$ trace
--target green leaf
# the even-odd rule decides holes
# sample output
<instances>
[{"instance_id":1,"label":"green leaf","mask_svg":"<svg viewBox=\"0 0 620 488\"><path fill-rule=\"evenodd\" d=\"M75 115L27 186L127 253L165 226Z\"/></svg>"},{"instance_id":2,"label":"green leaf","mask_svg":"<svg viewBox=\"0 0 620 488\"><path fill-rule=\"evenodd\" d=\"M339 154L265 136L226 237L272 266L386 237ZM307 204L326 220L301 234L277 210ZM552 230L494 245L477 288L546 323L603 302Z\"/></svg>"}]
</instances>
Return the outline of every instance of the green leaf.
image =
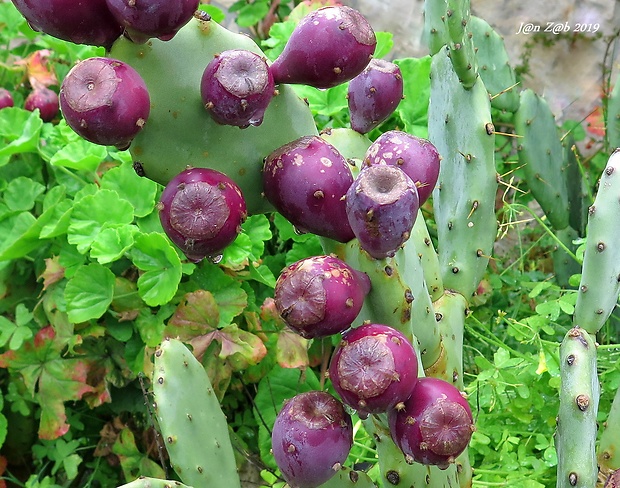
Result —
<instances>
[{"instance_id":1,"label":"green leaf","mask_svg":"<svg viewBox=\"0 0 620 488\"><path fill-rule=\"evenodd\" d=\"M0 138L4 138L5 142L0 148L0 158L19 153L32 152L36 152L43 122L37 113L27 111L17 107L9 107L0 111Z\"/></svg>"},{"instance_id":2,"label":"green leaf","mask_svg":"<svg viewBox=\"0 0 620 488\"><path fill-rule=\"evenodd\" d=\"M131 163L126 163L111 169L104 174L101 181L101 189L115 190L120 197L130 202L134 209L134 215L137 217L144 217L152 212L156 203L155 198L157 192L158 186L154 181L137 175Z\"/></svg>"},{"instance_id":3,"label":"green leaf","mask_svg":"<svg viewBox=\"0 0 620 488\"><path fill-rule=\"evenodd\" d=\"M81 138L69 143L63 147L51 157L50 162L52 165L84 171L95 171L99 166L107 157L107 150L104 146L93 144Z\"/></svg>"},{"instance_id":4,"label":"green leaf","mask_svg":"<svg viewBox=\"0 0 620 488\"><path fill-rule=\"evenodd\" d=\"M134 237L139 231L135 225L131 224L123 225L124 226L103 229L97 236L92 244L90 254L94 258L101 264L109 263L117 260L127 252L134 245Z\"/></svg>"},{"instance_id":5,"label":"green leaf","mask_svg":"<svg viewBox=\"0 0 620 488\"><path fill-rule=\"evenodd\" d=\"M203 335L216 328L220 321L219 314L219 308L214 296L211 292L204 290L198 290L187 294L183 298L183 299L166 325L165 335L171 337L178 337L181 341L186 341L200 335Z\"/></svg>"},{"instance_id":6,"label":"green leaf","mask_svg":"<svg viewBox=\"0 0 620 488\"><path fill-rule=\"evenodd\" d=\"M78 323L101 317L106 311L112 300L114 292L114 284L115 278L114 273L107 268L97 263L92 263L78 268L74 275L68 282L65 289L65 297L68 316L71 322Z\"/></svg>"},{"instance_id":7,"label":"green leaf","mask_svg":"<svg viewBox=\"0 0 620 488\"><path fill-rule=\"evenodd\" d=\"M393 60L399 67L404 80L406 80L404 87L404 98L397 107L396 112L403 122L405 131L410 133L419 137L427 137L428 133L427 127L428 119L428 107L430 96L430 71L431 59L429 55L421 58L408 58Z\"/></svg>"},{"instance_id":8,"label":"green leaf","mask_svg":"<svg viewBox=\"0 0 620 488\"><path fill-rule=\"evenodd\" d=\"M225 20L226 16L225 12L219 8L211 4L205 3L201 3L197 9L206 12L210 15L212 20L217 23L220 24Z\"/></svg>"},{"instance_id":9,"label":"green leaf","mask_svg":"<svg viewBox=\"0 0 620 488\"><path fill-rule=\"evenodd\" d=\"M532 290L528 295L529 298L535 298L543 291L551 287L552 283L548 281L543 281L545 282L540 282L536 284Z\"/></svg>"},{"instance_id":10,"label":"green leaf","mask_svg":"<svg viewBox=\"0 0 620 488\"><path fill-rule=\"evenodd\" d=\"M242 284L225 273L222 269L215 265L207 265L206 264L198 269L192 276L192 280L194 280L198 287L204 290L210 291L213 295L219 308L220 318L218 328L231 324L233 319L244 311L248 303L247 293L242 288Z\"/></svg>"},{"instance_id":11,"label":"green leaf","mask_svg":"<svg viewBox=\"0 0 620 488\"><path fill-rule=\"evenodd\" d=\"M84 196L75 202L71 216L68 231L68 242L77 246L80 253L86 253L99 234L103 229L130 224L134 217L132 205L127 200L121 199L115 191L103 189L93 194Z\"/></svg>"},{"instance_id":12,"label":"green leaf","mask_svg":"<svg viewBox=\"0 0 620 488\"><path fill-rule=\"evenodd\" d=\"M394 45L393 36L392 32L376 32L375 35L376 35L377 43L373 57L376 58L382 58L386 56L390 52Z\"/></svg>"},{"instance_id":13,"label":"green leaf","mask_svg":"<svg viewBox=\"0 0 620 488\"><path fill-rule=\"evenodd\" d=\"M33 337L34 334L30 328L26 326L21 326L14 323L2 316L0 316L0 346L5 347L8 343L8 348L11 350L15 350L20 349L23 343Z\"/></svg>"},{"instance_id":14,"label":"green leaf","mask_svg":"<svg viewBox=\"0 0 620 488\"><path fill-rule=\"evenodd\" d=\"M312 112L315 114L330 117L337 115L348 109L347 92L348 86L347 82L331 88L322 90L305 85L292 85L298 95L302 98L306 99Z\"/></svg>"},{"instance_id":15,"label":"green leaf","mask_svg":"<svg viewBox=\"0 0 620 488\"><path fill-rule=\"evenodd\" d=\"M270 6L270 2L263 0L255 0L251 3L248 3L239 9L238 8L236 22L240 27L250 27L257 24L268 14Z\"/></svg>"},{"instance_id":16,"label":"green leaf","mask_svg":"<svg viewBox=\"0 0 620 488\"><path fill-rule=\"evenodd\" d=\"M151 233L149 234L141 234L136 237L134 246L130 253L134 265L143 271L138 280L138 288L141 298L150 306L157 306L162 305L170 301L177 291L182 274L181 262L177 253L163 233Z\"/></svg>"},{"instance_id":17,"label":"green leaf","mask_svg":"<svg viewBox=\"0 0 620 488\"><path fill-rule=\"evenodd\" d=\"M22 176L12 180L7 187L4 193L4 201L8 208L13 211L30 211L34 206L38 197L45 191L45 186L24 176Z\"/></svg>"}]
</instances>

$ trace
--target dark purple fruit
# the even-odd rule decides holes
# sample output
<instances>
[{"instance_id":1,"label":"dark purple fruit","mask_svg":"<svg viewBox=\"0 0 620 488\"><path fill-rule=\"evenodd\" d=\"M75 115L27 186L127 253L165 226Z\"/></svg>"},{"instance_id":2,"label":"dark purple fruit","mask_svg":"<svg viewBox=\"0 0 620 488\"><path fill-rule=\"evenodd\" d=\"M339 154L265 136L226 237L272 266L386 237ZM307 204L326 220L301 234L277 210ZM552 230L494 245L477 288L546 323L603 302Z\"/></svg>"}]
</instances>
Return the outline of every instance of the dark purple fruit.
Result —
<instances>
[{"instance_id":1,"label":"dark purple fruit","mask_svg":"<svg viewBox=\"0 0 620 488\"><path fill-rule=\"evenodd\" d=\"M109 11L105 0L12 0L17 9L26 19L34 30L40 31L57 38L79 44L85 44L110 48L113 43L122 33L122 28Z\"/></svg>"},{"instance_id":2,"label":"dark purple fruit","mask_svg":"<svg viewBox=\"0 0 620 488\"><path fill-rule=\"evenodd\" d=\"M306 338L323 337L338 333L348 328L360 312L365 297L370 290L370 280L367 275L352 268L338 258L330 256L315 256L298 261L284 269L277 280L274 297L276 308L285 322L295 331Z\"/></svg>"},{"instance_id":3,"label":"dark purple fruit","mask_svg":"<svg viewBox=\"0 0 620 488\"><path fill-rule=\"evenodd\" d=\"M24 110L32 111L39 109L40 116L43 121L48 122L52 121L58 114L59 110L59 98L57 92L45 87L39 87L30 92L24 102Z\"/></svg>"},{"instance_id":4,"label":"dark purple fruit","mask_svg":"<svg viewBox=\"0 0 620 488\"><path fill-rule=\"evenodd\" d=\"M404 454L407 461L430 465L436 465L442 469L446 469L467 446L474 430L473 419L468 402L452 384L440 379L429 377L419 378L410 397L404 404L404 408L389 411L388 418L391 435L395 443Z\"/></svg>"},{"instance_id":5,"label":"dark purple fruit","mask_svg":"<svg viewBox=\"0 0 620 488\"><path fill-rule=\"evenodd\" d=\"M368 21L357 11L347 6L327 6L311 12L299 22L289 39L283 51L270 67L276 83L304 84L320 88L329 88L350 80L356 76L366 67L375 51L376 43L376 36Z\"/></svg>"},{"instance_id":6,"label":"dark purple fruit","mask_svg":"<svg viewBox=\"0 0 620 488\"><path fill-rule=\"evenodd\" d=\"M60 105L68 125L83 138L97 144L115 146L125 149L147 121L150 111L150 99L147 87L137 71L123 61L102 57L93 57L80 62L69 71L62 83L60 91Z\"/></svg>"},{"instance_id":7,"label":"dark purple fruit","mask_svg":"<svg viewBox=\"0 0 620 488\"><path fill-rule=\"evenodd\" d=\"M189 22L199 5L199 0L106 0L108 8L118 23L125 28L125 35L135 42L144 43L150 38L160 38L164 40L170 40L180 28Z\"/></svg>"},{"instance_id":8,"label":"dark purple fruit","mask_svg":"<svg viewBox=\"0 0 620 488\"><path fill-rule=\"evenodd\" d=\"M352 420L340 401L323 391L312 391L300 394L286 402L276 418L272 433L272 451L276 462L284 478L292 488L315 488L324 483L334 476L346 459L352 446L353 440Z\"/></svg>"},{"instance_id":9,"label":"dark purple fruit","mask_svg":"<svg viewBox=\"0 0 620 488\"><path fill-rule=\"evenodd\" d=\"M343 198L354 180L348 163L336 148L318 136L304 136L275 150L265 160L263 171L263 183L264 193L269 202L301 232L309 232L345 243L355 238L347 219L345 203Z\"/></svg>"},{"instance_id":10,"label":"dark purple fruit","mask_svg":"<svg viewBox=\"0 0 620 488\"><path fill-rule=\"evenodd\" d=\"M201 94L203 103L214 120L219 124L236 126L245 128L251 125L256 126L261 124L266 110L275 92L274 80L264 57L248 50L236 49L224 51L216 56L206 67L201 80Z\"/></svg>"},{"instance_id":11,"label":"dark purple fruit","mask_svg":"<svg viewBox=\"0 0 620 488\"><path fill-rule=\"evenodd\" d=\"M241 225L247 216L245 201L239 188L229 177L215 170L203 168L191 168L180 173L169 182L162 193L159 205L159 214L163 229L170 239L182 250L189 260L197 263L206 257L214 258L221 254L224 248L234 241L241 229Z\"/></svg>"},{"instance_id":12,"label":"dark purple fruit","mask_svg":"<svg viewBox=\"0 0 620 488\"><path fill-rule=\"evenodd\" d=\"M362 415L382 413L394 408L409 398L418 379L418 361L414 348L405 336L397 330L382 324L365 324L344 333L341 341L332 357L329 369L329 376L336 391L345 403L355 409Z\"/></svg>"},{"instance_id":13,"label":"dark purple fruit","mask_svg":"<svg viewBox=\"0 0 620 488\"><path fill-rule=\"evenodd\" d=\"M394 130L383 133L375 140L367 151L364 160L364 165L378 165L383 164L399 166L416 184L421 205L429 198L437 182L440 168L440 156L434 145L429 141L401 131Z\"/></svg>"},{"instance_id":14,"label":"dark purple fruit","mask_svg":"<svg viewBox=\"0 0 620 488\"><path fill-rule=\"evenodd\" d=\"M359 133L366 134L376 127L393 113L403 97L403 81L400 69L396 64L380 59L372 59L366 68L357 76L350 81L348 89L348 104L350 115L351 128Z\"/></svg>"},{"instance_id":15,"label":"dark purple fruit","mask_svg":"<svg viewBox=\"0 0 620 488\"><path fill-rule=\"evenodd\" d=\"M4 88L0 88L0 109L6 108L15 106L14 105L14 101L12 95L8 90Z\"/></svg>"},{"instance_id":16,"label":"dark purple fruit","mask_svg":"<svg viewBox=\"0 0 620 488\"><path fill-rule=\"evenodd\" d=\"M419 209L418 194L415 185L407 175L397 167L385 165L377 165L363 168L346 194L346 207L347 217L353 231L363 249L374 258L381 259L391 256L408 240Z\"/></svg>"}]
</instances>

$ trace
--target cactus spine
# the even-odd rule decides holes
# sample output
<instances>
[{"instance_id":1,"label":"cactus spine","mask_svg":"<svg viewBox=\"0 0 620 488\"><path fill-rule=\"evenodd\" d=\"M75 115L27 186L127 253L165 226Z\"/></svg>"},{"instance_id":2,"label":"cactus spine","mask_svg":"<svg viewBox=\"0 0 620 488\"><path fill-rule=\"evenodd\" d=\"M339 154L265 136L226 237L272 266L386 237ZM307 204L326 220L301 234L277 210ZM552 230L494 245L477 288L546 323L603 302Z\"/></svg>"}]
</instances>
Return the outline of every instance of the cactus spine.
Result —
<instances>
[{"instance_id":1,"label":"cactus spine","mask_svg":"<svg viewBox=\"0 0 620 488\"><path fill-rule=\"evenodd\" d=\"M153 389L155 400L155 412L173 468L183 482L197 487L216 486L240 488L240 483L226 420L206 372L202 365L181 341L174 339L169 339L164 341L156 352L153 376Z\"/></svg>"},{"instance_id":2,"label":"cactus spine","mask_svg":"<svg viewBox=\"0 0 620 488\"><path fill-rule=\"evenodd\" d=\"M577 326L568 331L560 347L560 366L562 385L560 393L560 405L556 435L556 448L558 455L558 471L557 488L566 488L570 487L591 488L595 486L598 473L595 451L595 443L597 432L596 420L599 396L599 386L596 368L596 344L588 332Z\"/></svg>"}]
</instances>

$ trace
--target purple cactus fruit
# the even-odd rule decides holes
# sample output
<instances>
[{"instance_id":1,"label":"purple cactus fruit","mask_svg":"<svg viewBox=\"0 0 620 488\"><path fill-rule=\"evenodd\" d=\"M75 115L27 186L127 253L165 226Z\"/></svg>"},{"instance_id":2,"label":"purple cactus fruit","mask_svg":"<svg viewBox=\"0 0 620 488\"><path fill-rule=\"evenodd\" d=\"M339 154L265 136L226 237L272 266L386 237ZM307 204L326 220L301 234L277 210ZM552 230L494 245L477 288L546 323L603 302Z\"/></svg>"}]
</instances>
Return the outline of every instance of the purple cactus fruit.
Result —
<instances>
[{"instance_id":1,"label":"purple cactus fruit","mask_svg":"<svg viewBox=\"0 0 620 488\"><path fill-rule=\"evenodd\" d=\"M18 11L23 15L34 30L40 31L57 38L79 44L102 46L109 49L113 43L122 33L122 28L109 11L105 0L11 0Z\"/></svg>"},{"instance_id":2,"label":"purple cactus fruit","mask_svg":"<svg viewBox=\"0 0 620 488\"><path fill-rule=\"evenodd\" d=\"M416 218L419 207L418 193L415 185L407 175L397 167L385 165L378 165L363 168L346 194L346 212L350 225L362 248L371 256L377 259L381 259L391 256L407 241Z\"/></svg>"},{"instance_id":3,"label":"purple cactus fruit","mask_svg":"<svg viewBox=\"0 0 620 488\"><path fill-rule=\"evenodd\" d=\"M347 458L353 443L353 433L351 417L345 410L341 402L327 392L313 391L299 394L286 402L276 418L272 432L272 451L276 462L284 478L292 488L315 488L324 483L335 475Z\"/></svg>"},{"instance_id":4,"label":"purple cactus fruit","mask_svg":"<svg viewBox=\"0 0 620 488\"><path fill-rule=\"evenodd\" d=\"M122 149L127 148L137 133L142 129L148 118L150 111L150 97L144 81L135 69L122 61L103 57L93 57L80 62L69 71L62 83L60 91L60 106L68 125L83 138L97 144L116 146Z\"/></svg>"},{"instance_id":5,"label":"purple cactus fruit","mask_svg":"<svg viewBox=\"0 0 620 488\"><path fill-rule=\"evenodd\" d=\"M283 270L276 283L274 298L277 310L288 326L305 338L323 337L338 333L348 328L358 315L362 307L365 297L370 290L370 279L366 274L354 269L336 257L330 256L315 256L304 259L292 264Z\"/></svg>"},{"instance_id":6,"label":"purple cactus fruit","mask_svg":"<svg viewBox=\"0 0 620 488\"><path fill-rule=\"evenodd\" d=\"M160 0L106 0L108 8L118 23L125 28L125 35L137 43L144 43L150 38L160 38L164 40L170 40L180 28L189 22L199 5L199 0L182 0L178 1Z\"/></svg>"},{"instance_id":7,"label":"purple cactus fruit","mask_svg":"<svg viewBox=\"0 0 620 488\"><path fill-rule=\"evenodd\" d=\"M393 130L384 133L377 138L367 150L363 165L375 165L384 164L399 166L416 184L421 205L430 197L438 179L440 167L440 156L434 145L429 141L401 131Z\"/></svg>"},{"instance_id":8,"label":"purple cactus fruit","mask_svg":"<svg viewBox=\"0 0 620 488\"><path fill-rule=\"evenodd\" d=\"M329 376L336 391L345 403L358 411L360 415L383 413L401 404L409 398L417 381L418 369L417 355L412 345L401 332L382 324L364 324L358 327L345 332L339 345L332 356L329 369Z\"/></svg>"},{"instance_id":9,"label":"purple cactus fruit","mask_svg":"<svg viewBox=\"0 0 620 488\"><path fill-rule=\"evenodd\" d=\"M366 68L357 76L350 81L348 89L348 104L350 115L351 128L359 133L366 134L376 127L393 113L403 97L403 81L400 69L396 64L382 59L372 59Z\"/></svg>"},{"instance_id":10,"label":"purple cactus fruit","mask_svg":"<svg viewBox=\"0 0 620 488\"><path fill-rule=\"evenodd\" d=\"M446 469L467 446L474 430L473 418L468 402L452 384L437 378L426 377L418 379L411 396L404 404L404 408L389 410L388 418L391 435L395 443L404 454L407 462L416 462L427 465L436 465L442 469Z\"/></svg>"},{"instance_id":11,"label":"purple cactus fruit","mask_svg":"<svg viewBox=\"0 0 620 488\"><path fill-rule=\"evenodd\" d=\"M219 124L236 126L245 128L251 125L256 126L261 124L266 110L275 92L274 80L264 57L251 51L238 49L224 51L214 57L205 68L201 81L201 94L203 103L214 120Z\"/></svg>"},{"instance_id":12,"label":"purple cactus fruit","mask_svg":"<svg viewBox=\"0 0 620 488\"><path fill-rule=\"evenodd\" d=\"M58 114L59 110L59 98L56 92L46 87L39 87L30 92L24 101L24 110L33 111L39 109L40 116L43 121L48 122L52 121Z\"/></svg>"},{"instance_id":13,"label":"purple cactus fruit","mask_svg":"<svg viewBox=\"0 0 620 488\"><path fill-rule=\"evenodd\" d=\"M304 136L275 150L265 160L263 171L263 183L264 193L269 202L301 232L309 232L341 242L345 243L353 239L354 235L346 216L346 207L343 197L353 182L353 178L349 164L336 148L318 136Z\"/></svg>"},{"instance_id":14,"label":"purple cactus fruit","mask_svg":"<svg viewBox=\"0 0 620 488\"><path fill-rule=\"evenodd\" d=\"M158 208L163 229L168 236L184 253L190 261L199 262L205 257L216 258L226 246L233 242L241 230L240 226L247 216L245 201L240 189L229 177L215 170L203 168L190 168L178 174L167 184L161 196Z\"/></svg>"},{"instance_id":15,"label":"purple cactus fruit","mask_svg":"<svg viewBox=\"0 0 620 488\"><path fill-rule=\"evenodd\" d=\"M270 67L276 83L304 84L320 88L329 88L353 79L367 66L374 53L376 45L376 36L368 21L357 11L347 6L326 6L312 12L302 18L290 37L283 51Z\"/></svg>"},{"instance_id":16,"label":"purple cactus fruit","mask_svg":"<svg viewBox=\"0 0 620 488\"><path fill-rule=\"evenodd\" d=\"M12 95L8 90L4 88L0 88L0 109L6 108L15 106L14 105L14 101Z\"/></svg>"}]
</instances>

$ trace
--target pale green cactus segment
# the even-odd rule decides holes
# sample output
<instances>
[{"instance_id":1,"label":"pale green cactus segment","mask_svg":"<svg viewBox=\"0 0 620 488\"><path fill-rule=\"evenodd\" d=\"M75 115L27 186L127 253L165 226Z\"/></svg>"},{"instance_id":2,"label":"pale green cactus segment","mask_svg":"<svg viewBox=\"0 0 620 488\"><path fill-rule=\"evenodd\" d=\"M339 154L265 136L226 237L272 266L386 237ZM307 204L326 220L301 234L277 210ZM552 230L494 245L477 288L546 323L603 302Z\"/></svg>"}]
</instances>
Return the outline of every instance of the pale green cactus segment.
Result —
<instances>
[{"instance_id":1,"label":"pale green cactus segment","mask_svg":"<svg viewBox=\"0 0 620 488\"><path fill-rule=\"evenodd\" d=\"M425 0L424 5L424 38L431 55L435 54L444 46L448 43L448 39L445 22L445 17L447 10L447 4L446 0Z\"/></svg>"},{"instance_id":2,"label":"pale green cactus segment","mask_svg":"<svg viewBox=\"0 0 620 488\"><path fill-rule=\"evenodd\" d=\"M598 473L595 446L597 435L597 414L600 390L597 373L597 358L596 345L591 335L581 327L573 327L566 335L560 347L560 374L561 378L560 403L555 441L558 458L557 475L557 488L595 488Z\"/></svg>"},{"instance_id":3,"label":"pale green cactus segment","mask_svg":"<svg viewBox=\"0 0 620 488\"><path fill-rule=\"evenodd\" d=\"M408 464L403 453L394 443L385 422L372 415L364 422L365 429L375 438L381 476L384 487L427 488L459 488L459 475L457 471L457 465L453 464L445 470L441 470L435 466L428 466L417 463Z\"/></svg>"},{"instance_id":4,"label":"pale green cactus segment","mask_svg":"<svg viewBox=\"0 0 620 488\"><path fill-rule=\"evenodd\" d=\"M620 72L616 79L616 81L607 101L606 122L606 136L609 148L613 150L620 147Z\"/></svg>"},{"instance_id":5,"label":"pale green cactus segment","mask_svg":"<svg viewBox=\"0 0 620 488\"><path fill-rule=\"evenodd\" d=\"M471 90L466 90L459 81L444 50L433 56L431 68L431 90L428 114L429 124L429 138L436 147L442 159L438 184L433 193L433 204L438 236L438 250L442 281L445 288L457 291L469 299L476 290L484 274L493 249L497 230L497 222L495 214L495 200L497 188L497 177L494 160L495 134L491 118L489 96L480 77Z\"/></svg>"},{"instance_id":6,"label":"pale green cactus segment","mask_svg":"<svg viewBox=\"0 0 620 488\"><path fill-rule=\"evenodd\" d=\"M367 274L371 281L371 289L366 298L356 324L367 320L387 325L400 331L410 340L418 352L422 368L436 362L441 355L441 338L435 322L435 315L425 282L420 260L412 240L407 241L403 249L398 250L393 258L375 259L362 250L355 238L345 246L343 258L350 266Z\"/></svg>"},{"instance_id":7,"label":"pale green cactus segment","mask_svg":"<svg viewBox=\"0 0 620 488\"><path fill-rule=\"evenodd\" d=\"M568 195L569 213L569 226L576 230L579 236L584 236L587 222L588 209L592 202L587 185L583 177L583 170L575 152L575 142L573 137L569 135L565 137L563 143L565 164L566 168L566 178Z\"/></svg>"},{"instance_id":8,"label":"pale green cactus segment","mask_svg":"<svg viewBox=\"0 0 620 488\"><path fill-rule=\"evenodd\" d=\"M476 48L476 54L479 74L483 81L491 97L491 106L497 109L515 113L519 106L519 95L516 85L516 74L510 65L503 38L484 20L475 16L471 16L469 26L473 36L473 41Z\"/></svg>"},{"instance_id":9,"label":"pale green cactus segment","mask_svg":"<svg viewBox=\"0 0 620 488\"><path fill-rule=\"evenodd\" d=\"M569 281L572 275L581 273L581 266L579 262L574 259L574 254L577 249L576 241L580 237L578 232L570 226L561 230L555 231L555 235L558 240L563 243L565 247L571 251L573 255L569 254L562 246L557 245L553 252L553 264L556 281L560 286L565 288L570 286Z\"/></svg>"},{"instance_id":10,"label":"pale green cactus segment","mask_svg":"<svg viewBox=\"0 0 620 488\"><path fill-rule=\"evenodd\" d=\"M448 37L449 56L452 62L454 70L462 84L467 89L471 89L474 85L478 77L478 68L473 39L473 35L469 26L471 14L470 11L470 0L447 0L447 10L445 16L445 20Z\"/></svg>"},{"instance_id":11,"label":"pale green cactus segment","mask_svg":"<svg viewBox=\"0 0 620 488\"><path fill-rule=\"evenodd\" d=\"M347 467L341 467L336 474L329 480L316 488L376 488L376 486L369 476L364 472L353 470Z\"/></svg>"},{"instance_id":12,"label":"pale green cactus segment","mask_svg":"<svg viewBox=\"0 0 620 488\"><path fill-rule=\"evenodd\" d=\"M156 351L153 376L153 389L155 405L155 413L172 466L179 477L184 483L197 487L215 487L240 488L240 482L226 420L206 372L202 365L181 341L174 339L169 339L164 341Z\"/></svg>"},{"instance_id":13,"label":"pale green cactus segment","mask_svg":"<svg viewBox=\"0 0 620 488\"><path fill-rule=\"evenodd\" d=\"M204 69L217 53L230 49L245 49L261 54L260 48L247 36L230 32L215 22L194 18L169 41L150 40L147 44L135 44L124 38L117 41L110 52L110 56L128 63L140 73L147 85L151 99L151 112L145 126L132 143L130 149L134 161L140 162L146 176L164 185L172 178L188 166L212 168L225 173L239 185L245 197L249 213L257 213L272 210L265 198L261 196L263 159L277 148L302 136L317 133L312 114L307 105L289 87L280 84L260 126L244 128L215 124L203 105L200 93L200 83Z\"/></svg>"},{"instance_id":14,"label":"pale green cactus segment","mask_svg":"<svg viewBox=\"0 0 620 488\"><path fill-rule=\"evenodd\" d=\"M419 211L411 233L410 239L414 242L416 252L418 253L420 259L426 285L429 294L432 301L437 300L444 292L443 284L441 279L439 263L437 254L421 210Z\"/></svg>"},{"instance_id":15,"label":"pale green cactus segment","mask_svg":"<svg viewBox=\"0 0 620 488\"><path fill-rule=\"evenodd\" d=\"M141 477L131 482L118 487L119 488L193 488L190 486L177 481L173 481L154 478L145 477Z\"/></svg>"},{"instance_id":16,"label":"pale green cactus segment","mask_svg":"<svg viewBox=\"0 0 620 488\"><path fill-rule=\"evenodd\" d=\"M604 428L600 437L597 453L598 464L602 472L614 471L620 468L620 389L617 389L613 400L609 414L604 424Z\"/></svg>"},{"instance_id":17,"label":"pale green cactus segment","mask_svg":"<svg viewBox=\"0 0 620 488\"><path fill-rule=\"evenodd\" d=\"M610 157L600 179L597 193L589 212L586 234L587 240L583 259L582 274L573 319L573 323L594 335L605 323L616 305L620 291L620 213L618 209L620 198L620 150L616 150Z\"/></svg>"},{"instance_id":18,"label":"pale green cactus segment","mask_svg":"<svg viewBox=\"0 0 620 488\"><path fill-rule=\"evenodd\" d=\"M543 210L552 227L558 230L566 227L569 222L569 206L566 179L566 166L563 149L555 119L546 101L530 89L525 89L520 96L520 105L514 117L515 129L518 136L518 151L519 161L523 168L524 177L530 191Z\"/></svg>"}]
</instances>

